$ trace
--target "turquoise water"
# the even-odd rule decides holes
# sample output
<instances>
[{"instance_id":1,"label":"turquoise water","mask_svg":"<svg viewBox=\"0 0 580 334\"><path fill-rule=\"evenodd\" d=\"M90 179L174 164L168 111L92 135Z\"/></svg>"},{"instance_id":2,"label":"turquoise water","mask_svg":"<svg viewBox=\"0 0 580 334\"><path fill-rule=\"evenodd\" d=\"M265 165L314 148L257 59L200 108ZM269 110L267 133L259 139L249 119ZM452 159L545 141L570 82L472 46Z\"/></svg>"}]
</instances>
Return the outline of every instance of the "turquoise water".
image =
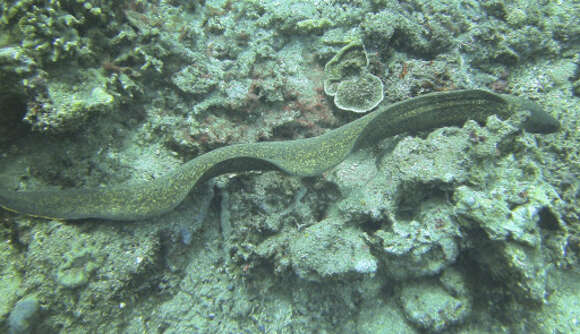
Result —
<instances>
[{"instance_id":1,"label":"turquoise water","mask_svg":"<svg viewBox=\"0 0 580 334\"><path fill-rule=\"evenodd\" d=\"M399 135L356 153L322 176L302 179L275 172L255 172L220 176L195 189L181 206L161 217L132 222L96 220L62 221L34 218L1 210L0 332L25 333L576 333L580 316L578 201L579 193L580 9L575 1L162 1L68 1L0 1L0 185L13 190L95 187L153 180L201 153L231 144L313 137L350 122L380 104L388 104L432 92L472 88L528 97L561 122L560 132L540 135L523 132L516 127L520 113L507 121L492 116L485 122Z\"/></svg>"}]
</instances>

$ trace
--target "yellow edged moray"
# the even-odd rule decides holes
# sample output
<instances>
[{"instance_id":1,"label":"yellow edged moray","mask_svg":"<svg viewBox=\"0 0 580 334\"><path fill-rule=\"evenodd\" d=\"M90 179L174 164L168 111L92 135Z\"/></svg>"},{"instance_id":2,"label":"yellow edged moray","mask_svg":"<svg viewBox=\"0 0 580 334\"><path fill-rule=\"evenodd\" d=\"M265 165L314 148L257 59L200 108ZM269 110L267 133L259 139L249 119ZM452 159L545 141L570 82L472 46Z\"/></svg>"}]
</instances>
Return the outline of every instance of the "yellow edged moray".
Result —
<instances>
[{"instance_id":1,"label":"yellow edged moray","mask_svg":"<svg viewBox=\"0 0 580 334\"><path fill-rule=\"evenodd\" d=\"M318 175L340 163L353 151L387 137L406 132L416 132L444 126L461 125L469 119L482 123L492 114L504 119L519 111L529 110L529 118L521 125L525 130L538 133L549 133L559 130L559 123L536 104L524 98L507 95L501 95L482 90L459 90L428 94L390 105L381 105L373 112L352 122L317 137L296 140L233 145L220 148L194 158L168 174L149 182L91 189L70 189L54 191L26 191L20 192L0 189L0 205L7 210L38 217L64 219L97 218L115 220L136 220L160 215L173 209L183 200L196 184L224 173L254 170L278 170L295 176L313 176Z\"/></svg>"}]
</instances>

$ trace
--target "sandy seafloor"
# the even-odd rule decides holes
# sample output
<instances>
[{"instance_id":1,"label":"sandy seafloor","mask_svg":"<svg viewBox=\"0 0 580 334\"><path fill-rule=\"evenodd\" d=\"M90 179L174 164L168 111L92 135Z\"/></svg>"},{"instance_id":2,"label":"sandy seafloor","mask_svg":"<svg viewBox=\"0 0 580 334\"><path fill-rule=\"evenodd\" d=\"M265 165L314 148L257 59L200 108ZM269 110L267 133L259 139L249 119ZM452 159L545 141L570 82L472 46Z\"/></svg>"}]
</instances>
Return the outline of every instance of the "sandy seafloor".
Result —
<instances>
[{"instance_id":1,"label":"sandy seafloor","mask_svg":"<svg viewBox=\"0 0 580 334\"><path fill-rule=\"evenodd\" d=\"M463 127L448 127L420 133L403 133L354 154L322 176L301 179L276 172L257 172L222 175L196 188L177 209L161 217L129 222L99 220L62 221L34 218L0 210L0 333L578 333L580 326L579 210L580 136L580 9L577 1L470 0L272 1L139 1L37 1L0 1L0 185L11 190L95 187L152 180L199 155L225 145L316 136L361 116L340 106L352 96L329 96L324 86L325 66L348 45L357 44L365 62L341 80L355 80L361 71L381 80L385 105L435 91L475 88L528 97L561 122L559 133L533 134L518 130L514 119L489 118L485 125L468 121ZM369 102L354 99L355 109Z\"/></svg>"}]
</instances>

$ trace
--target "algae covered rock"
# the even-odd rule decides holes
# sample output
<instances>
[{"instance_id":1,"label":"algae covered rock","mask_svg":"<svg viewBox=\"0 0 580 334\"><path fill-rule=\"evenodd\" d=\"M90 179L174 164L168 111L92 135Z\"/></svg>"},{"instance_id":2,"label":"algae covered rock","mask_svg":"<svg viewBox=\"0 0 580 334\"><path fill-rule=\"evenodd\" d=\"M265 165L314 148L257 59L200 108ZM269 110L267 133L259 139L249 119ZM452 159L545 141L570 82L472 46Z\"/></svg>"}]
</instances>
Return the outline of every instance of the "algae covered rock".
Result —
<instances>
[{"instance_id":1,"label":"algae covered rock","mask_svg":"<svg viewBox=\"0 0 580 334\"><path fill-rule=\"evenodd\" d=\"M400 297L401 306L406 317L414 325L430 332L439 332L451 325L456 324L464 320L471 312L471 302L468 296L456 292L465 291L464 283L458 273L453 273L454 279L445 278L445 275L440 279L444 282L437 282L435 279L423 280L404 285ZM449 282L454 282L450 286Z\"/></svg>"},{"instance_id":2,"label":"algae covered rock","mask_svg":"<svg viewBox=\"0 0 580 334\"><path fill-rule=\"evenodd\" d=\"M97 69L79 69L57 75L47 82L46 93L39 97L33 103L37 106L29 108L25 118L36 130L61 132L74 130L85 124L90 117L98 113L103 113L113 110L116 105L115 97L109 90L107 79Z\"/></svg>"},{"instance_id":3,"label":"algae covered rock","mask_svg":"<svg viewBox=\"0 0 580 334\"><path fill-rule=\"evenodd\" d=\"M369 13L361 23L361 31L365 45L371 49L369 50L376 50L386 54L392 50L391 40L395 32L395 28L397 28L397 11L387 9L376 13Z\"/></svg>"},{"instance_id":4,"label":"algae covered rock","mask_svg":"<svg viewBox=\"0 0 580 334\"><path fill-rule=\"evenodd\" d=\"M449 128L436 130L427 139L415 138L406 138L399 142L392 153L385 157L377 168L373 156L364 162L353 160L364 157L364 150L339 164L328 177L337 184L340 190L349 195L337 204L342 215L359 224L373 226L376 230L369 237L372 247L377 251L373 254L383 263L387 276L397 279L405 279L421 277L438 273L457 260L460 250L459 241L461 237L460 227L453 217L454 209L447 201L445 191L457 183L465 181L468 169L473 163L465 153L471 147L468 132ZM439 147L438 151L432 148Z\"/></svg>"},{"instance_id":5,"label":"algae covered rock","mask_svg":"<svg viewBox=\"0 0 580 334\"><path fill-rule=\"evenodd\" d=\"M114 25L119 3L114 1L91 0L87 1L26 1L3 1L0 7L0 24L7 26L6 33L10 35L12 39L21 41L20 45L25 49L27 54L33 58L39 63L55 63L78 58L88 59L95 56L95 52L97 44L93 39L96 34L95 26L108 24L108 28Z\"/></svg>"},{"instance_id":6,"label":"algae covered rock","mask_svg":"<svg viewBox=\"0 0 580 334\"><path fill-rule=\"evenodd\" d=\"M21 334L30 333L34 327L34 323L39 314L40 308L40 303L36 296L27 296L16 303L16 304L11 312L7 322L8 322L9 334Z\"/></svg>"},{"instance_id":7,"label":"algae covered rock","mask_svg":"<svg viewBox=\"0 0 580 334\"><path fill-rule=\"evenodd\" d=\"M62 286L66 288L71 288L69 289L77 288L83 286L88 283L89 277L84 268L70 268L57 272L57 282Z\"/></svg>"},{"instance_id":8,"label":"algae covered rock","mask_svg":"<svg viewBox=\"0 0 580 334\"><path fill-rule=\"evenodd\" d=\"M396 303L392 300L388 302L385 302L379 298L373 298L362 305L358 316L359 320L357 329L357 333L364 334L390 334L394 333L401 334L416 334L419 332L407 322L404 315Z\"/></svg>"},{"instance_id":9,"label":"algae covered rock","mask_svg":"<svg viewBox=\"0 0 580 334\"><path fill-rule=\"evenodd\" d=\"M171 80L182 92L197 95L201 95L209 93L214 87L218 85L221 75L217 69L207 64L200 62L193 65L187 66L172 76Z\"/></svg>"},{"instance_id":10,"label":"algae covered rock","mask_svg":"<svg viewBox=\"0 0 580 334\"><path fill-rule=\"evenodd\" d=\"M362 113L370 110L377 106L384 98L383 89L383 85L380 79L369 72L368 68L369 61L363 45L359 40L355 40L344 47L325 65L324 73L325 77L324 84L324 89L326 94L334 97L334 101L337 107L341 109Z\"/></svg>"},{"instance_id":11,"label":"algae covered rock","mask_svg":"<svg viewBox=\"0 0 580 334\"><path fill-rule=\"evenodd\" d=\"M263 242L257 247L256 252L262 258L274 258L278 268L290 267L300 278L314 282L320 282L330 279L343 279L349 277L356 277L360 278L372 276L378 271L378 262L372 254L364 238L364 233L358 228L345 226L345 221L336 217L325 219L296 233L281 235L270 238Z\"/></svg>"},{"instance_id":12,"label":"algae covered rock","mask_svg":"<svg viewBox=\"0 0 580 334\"><path fill-rule=\"evenodd\" d=\"M388 270L388 275L396 279L404 279L420 277L436 274L455 262L459 254L459 246L457 241L461 235L458 227L449 216L450 210L439 204L437 207L430 203L421 208L421 215L411 222L403 221L395 221L389 230L378 230L372 239L376 249L383 249L379 256ZM423 208L431 205L431 209Z\"/></svg>"},{"instance_id":13,"label":"algae covered rock","mask_svg":"<svg viewBox=\"0 0 580 334\"><path fill-rule=\"evenodd\" d=\"M0 321L4 320L10 313L13 306L25 290L23 285L22 272L19 262L18 250L14 247L12 243L4 242L0 244L0 256L2 259L2 266L0 266L0 294L2 302L0 304Z\"/></svg>"},{"instance_id":14,"label":"algae covered rock","mask_svg":"<svg viewBox=\"0 0 580 334\"><path fill-rule=\"evenodd\" d=\"M482 242L476 246L480 249L477 260L491 270L495 277L504 280L511 288L512 293L521 300L543 302L547 293L546 288L547 273L550 266L541 249L547 246L545 238L550 237L552 246L564 250L566 243L566 228L560 217L554 213L554 208L559 199L557 192L550 185L534 176L527 179L521 175L521 171L514 167L517 163L508 157L502 164L504 169L504 178L492 184L486 192L475 190L467 186L459 186L454 195L456 202L456 211L460 222L464 227L481 229L489 241ZM501 242L502 247L492 246Z\"/></svg>"},{"instance_id":15,"label":"algae covered rock","mask_svg":"<svg viewBox=\"0 0 580 334\"><path fill-rule=\"evenodd\" d=\"M334 277L343 276L350 273L355 275L374 274L378 266L377 261L373 256L362 238L362 232L357 229L345 227L340 220L329 218L306 229L290 241L290 256L293 269L300 277L310 280L316 281Z\"/></svg>"},{"instance_id":16,"label":"algae covered rock","mask_svg":"<svg viewBox=\"0 0 580 334\"><path fill-rule=\"evenodd\" d=\"M326 18L318 18L316 19L307 19L297 22L296 26L299 32L308 33L314 33L322 31L327 28L331 27L333 24L333 22Z\"/></svg>"},{"instance_id":17,"label":"algae covered rock","mask_svg":"<svg viewBox=\"0 0 580 334\"><path fill-rule=\"evenodd\" d=\"M367 239L373 254L380 262L386 276L398 280L429 277L444 272L457 261L460 254L466 254L505 286L511 295L522 301L540 303L546 299L548 274L552 265L544 253L548 252L558 259L566 248L567 233L563 219L556 213L560 200L557 191L542 178L539 164L527 155L521 155L522 151L534 152L537 148L530 134L521 134L511 122L489 117L485 128L472 121L466 123L463 128L444 128L433 131L426 139L405 137L375 168L374 161L366 162L364 150L347 159L328 174L328 179L336 183L339 189L348 195L337 204L339 212L352 223L360 224L371 231ZM490 169L490 161L494 161L494 167ZM392 143L386 140L387 149Z\"/></svg>"}]
</instances>

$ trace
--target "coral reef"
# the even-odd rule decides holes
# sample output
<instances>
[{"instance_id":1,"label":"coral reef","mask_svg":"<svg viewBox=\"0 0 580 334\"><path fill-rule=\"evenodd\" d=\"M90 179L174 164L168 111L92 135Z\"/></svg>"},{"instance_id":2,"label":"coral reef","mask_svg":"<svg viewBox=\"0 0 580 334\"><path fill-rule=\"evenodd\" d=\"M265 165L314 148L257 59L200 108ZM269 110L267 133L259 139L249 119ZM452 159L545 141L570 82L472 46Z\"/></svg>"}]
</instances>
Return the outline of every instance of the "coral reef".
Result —
<instances>
[{"instance_id":1,"label":"coral reef","mask_svg":"<svg viewBox=\"0 0 580 334\"><path fill-rule=\"evenodd\" d=\"M324 71L324 89L327 95L334 96L335 105L340 109L353 111L358 113L362 113L371 110L379 104L384 98L382 81L374 75L368 72L369 61L364 47L360 41L356 40L343 47L325 66Z\"/></svg>"},{"instance_id":2,"label":"coral reef","mask_svg":"<svg viewBox=\"0 0 580 334\"><path fill-rule=\"evenodd\" d=\"M87 1L49 2L38 4L34 1L9 1L2 4L1 33L7 36L3 53L9 53L13 61L9 62L3 59L1 72L4 77L10 77L14 85L11 91L28 95L26 119L36 130L61 132L78 129L95 111L109 110L113 109L113 96L118 92L109 88L103 76L95 73L107 36L117 27L115 2ZM108 24L109 30L98 29ZM66 93L58 92L66 88Z\"/></svg>"},{"instance_id":3,"label":"coral reef","mask_svg":"<svg viewBox=\"0 0 580 334\"><path fill-rule=\"evenodd\" d=\"M379 104L384 99L383 90L383 84L380 79L370 73L366 73L355 79L342 81L337 88L334 101L338 109L349 110L360 113L371 110Z\"/></svg>"},{"instance_id":4,"label":"coral reef","mask_svg":"<svg viewBox=\"0 0 580 334\"><path fill-rule=\"evenodd\" d=\"M103 221L58 222L15 215L1 209L0 332L31 332L35 326L48 332L283 333L474 333L497 332L534 333L575 333L580 318L578 257L580 253L580 195L579 10L575 1L333 0L317 1L207 0L203 1L85 0L12 0L0 2L0 185L15 189L108 185L156 178L197 155L228 144L300 138L321 134L360 116L344 109L368 110L376 103L390 103L428 92L474 87L530 97L559 119L563 127L558 134L534 135L520 131L513 120L488 119L485 125L474 122L424 133L411 133L389 138L353 155L321 177L298 179L271 172L224 175L196 190L177 208L161 218L122 224ZM366 76L373 93L347 104L341 98L353 98L351 83ZM378 84L385 100L378 102Z\"/></svg>"}]
</instances>

